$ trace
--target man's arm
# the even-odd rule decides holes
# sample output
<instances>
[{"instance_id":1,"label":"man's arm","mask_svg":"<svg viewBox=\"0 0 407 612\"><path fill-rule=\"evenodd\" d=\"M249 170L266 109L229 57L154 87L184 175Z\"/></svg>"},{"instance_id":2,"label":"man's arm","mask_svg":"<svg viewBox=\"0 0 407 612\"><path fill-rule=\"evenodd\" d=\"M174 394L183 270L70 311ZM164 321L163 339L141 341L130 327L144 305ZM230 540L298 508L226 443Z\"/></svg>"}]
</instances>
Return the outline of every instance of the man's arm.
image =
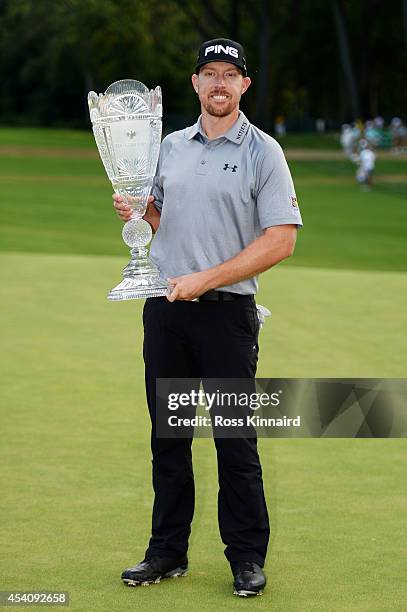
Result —
<instances>
[{"instance_id":1,"label":"man's arm","mask_svg":"<svg viewBox=\"0 0 407 612\"><path fill-rule=\"evenodd\" d=\"M149 223L152 228L154 234L156 232L159 226L160 222L161 214L155 206L154 203L154 196L149 196L147 209L145 214L142 218Z\"/></svg>"},{"instance_id":2,"label":"man's arm","mask_svg":"<svg viewBox=\"0 0 407 612\"><path fill-rule=\"evenodd\" d=\"M238 254L232 258L214 267L204 271L167 279L174 288L168 297L169 301L182 300L192 300L209 290L233 284L254 276L270 268L293 254L296 240L297 228L294 224L272 226L265 229L263 235L257 238Z\"/></svg>"}]
</instances>

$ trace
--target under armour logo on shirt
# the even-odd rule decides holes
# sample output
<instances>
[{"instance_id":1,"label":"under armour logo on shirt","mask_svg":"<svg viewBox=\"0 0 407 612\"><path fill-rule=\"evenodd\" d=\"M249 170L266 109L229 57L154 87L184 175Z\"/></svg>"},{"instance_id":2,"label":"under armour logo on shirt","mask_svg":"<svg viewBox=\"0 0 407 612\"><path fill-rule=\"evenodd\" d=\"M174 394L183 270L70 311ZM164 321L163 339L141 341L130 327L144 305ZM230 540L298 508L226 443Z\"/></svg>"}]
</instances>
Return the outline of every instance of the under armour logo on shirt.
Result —
<instances>
[{"instance_id":1,"label":"under armour logo on shirt","mask_svg":"<svg viewBox=\"0 0 407 612\"><path fill-rule=\"evenodd\" d=\"M225 171L229 169L233 172L236 172L237 168L237 165L231 166L230 167L228 163L225 163L224 167L223 168L224 172Z\"/></svg>"}]
</instances>

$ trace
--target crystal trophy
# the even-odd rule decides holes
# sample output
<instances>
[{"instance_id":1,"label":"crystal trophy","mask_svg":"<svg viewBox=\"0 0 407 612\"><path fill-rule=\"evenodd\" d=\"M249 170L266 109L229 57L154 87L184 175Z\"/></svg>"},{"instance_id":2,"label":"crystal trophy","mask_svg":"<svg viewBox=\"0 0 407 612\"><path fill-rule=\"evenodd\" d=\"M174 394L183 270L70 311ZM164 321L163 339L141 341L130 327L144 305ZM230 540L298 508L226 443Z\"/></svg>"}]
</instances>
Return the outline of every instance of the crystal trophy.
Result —
<instances>
[{"instance_id":1,"label":"crystal trophy","mask_svg":"<svg viewBox=\"0 0 407 612\"><path fill-rule=\"evenodd\" d=\"M152 227L142 218L147 208L147 200L151 190L158 160L162 128L162 98L160 86L149 91L145 85L136 80L120 80L110 85L104 94L97 95L93 90L88 95L89 110L94 135L101 159L114 190L132 209L132 218L124 225L122 233L123 240L131 248L131 260L123 271L123 279L108 295L109 300L118 300L163 296L167 294L168 286L161 277L158 269L149 257L147 246L152 238Z\"/></svg>"}]
</instances>

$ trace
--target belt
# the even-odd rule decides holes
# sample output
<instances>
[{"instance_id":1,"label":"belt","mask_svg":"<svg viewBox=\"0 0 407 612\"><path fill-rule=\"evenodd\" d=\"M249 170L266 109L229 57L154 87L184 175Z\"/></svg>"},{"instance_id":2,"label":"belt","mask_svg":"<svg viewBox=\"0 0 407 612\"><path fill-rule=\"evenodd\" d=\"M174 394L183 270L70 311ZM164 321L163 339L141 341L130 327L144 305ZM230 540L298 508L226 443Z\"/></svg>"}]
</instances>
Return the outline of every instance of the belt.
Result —
<instances>
[{"instance_id":1,"label":"belt","mask_svg":"<svg viewBox=\"0 0 407 612\"><path fill-rule=\"evenodd\" d=\"M226 291L222 291L210 290L198 297L196 301L212 301L216 302L231 301L246 297L246 298L251 296L230 292Z\"/></svg>"}]
</instances>

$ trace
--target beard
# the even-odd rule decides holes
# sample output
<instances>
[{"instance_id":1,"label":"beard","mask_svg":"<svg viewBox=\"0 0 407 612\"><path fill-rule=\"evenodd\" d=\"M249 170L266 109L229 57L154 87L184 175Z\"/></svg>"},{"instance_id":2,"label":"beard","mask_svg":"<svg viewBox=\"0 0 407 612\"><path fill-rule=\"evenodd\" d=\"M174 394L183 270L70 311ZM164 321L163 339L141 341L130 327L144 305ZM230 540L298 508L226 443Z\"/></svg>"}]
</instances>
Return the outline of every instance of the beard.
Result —
<instances>
[{"instance_id":1,"label":"beard","mask_svg":"<svg viewBox=\"0 0 407 612\"><path fill-rule=\"evenodd\" d=\"M215 108L211 103L207 103L209 104L204 105L205 110L207 111L209 115L217 117L224 117L229 115L233 112L234 108L233 104L229 103L225 106L222 108Z\"/></svg>"},{"instance_id":2,"label":"beard","mask_svg":"<svg viewBox=\"0 0 407 612\"><path fill-rule=\"evenodd\" d=\"M203 106L209 115L216 117L224 117L230 115L236 108L239 102L230 97L224 105L218 105L212 102L210 98L201 102ZM223 95L225 92L219 92L219 95Z\"/></svg>"}]
</instances>

